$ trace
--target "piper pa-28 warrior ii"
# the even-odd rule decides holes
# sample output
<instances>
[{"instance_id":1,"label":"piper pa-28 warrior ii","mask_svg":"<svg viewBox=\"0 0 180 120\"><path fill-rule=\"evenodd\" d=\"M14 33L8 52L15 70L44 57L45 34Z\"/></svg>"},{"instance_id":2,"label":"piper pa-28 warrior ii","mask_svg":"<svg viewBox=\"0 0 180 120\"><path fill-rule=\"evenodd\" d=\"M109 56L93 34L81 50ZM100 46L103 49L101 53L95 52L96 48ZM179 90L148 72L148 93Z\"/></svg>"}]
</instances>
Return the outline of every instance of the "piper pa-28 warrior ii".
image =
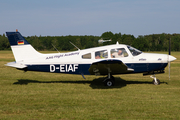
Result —
<instances>
[{"instance_id":1,"label":"piper pa-28 warrior ii","mask_svg":"<svg viewBox=\"0 0 180 120\"><path fill-rule=\"evenodd\" d=\"M167 66L168 62L174 61L176 58L170 55L163 54L145 53L132 47L128 45L116 43L117 44L97 47L81 50L80 49L76 51L65 53L42 54L36 51L18 31L14 32L5 32L8 38L15 58L15 62L10 62L5 65L16 68L20 70L29 71L49 72L54 73L77 74L82 75L85 80L84 75L108 75L104 79L104 84L107 86L112 86L116 83L113 75L122 74L143 73L143 75L152 75L154 85L157 85L161 83L155 76L155 74L164 73L164 68Z\"/></svg>"}]
</instances>

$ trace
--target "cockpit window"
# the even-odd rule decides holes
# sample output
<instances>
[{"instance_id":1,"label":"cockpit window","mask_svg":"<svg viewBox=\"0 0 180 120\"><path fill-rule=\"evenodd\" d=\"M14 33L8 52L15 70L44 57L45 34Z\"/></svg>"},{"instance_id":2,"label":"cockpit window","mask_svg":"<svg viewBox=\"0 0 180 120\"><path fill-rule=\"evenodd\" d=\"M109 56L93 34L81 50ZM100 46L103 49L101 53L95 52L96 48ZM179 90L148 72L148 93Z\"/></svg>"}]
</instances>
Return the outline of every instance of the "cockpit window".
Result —
<instances>
[{"instance_id":1,"label":"cockpit window","mask_svg":"<svg viewBox=\"0 0 180 120\"><path fill-rule=\"evenodd\" d=\"M95 52L95 59L99 59L108 58L108 51L106 50L101 50L103 51L99 51Z\"/></svg>"},{"instance_id":2,"label":"cockpit window","mask_svg":"<svg viewBox=\"0 0 180 120\"><path fill-rule=\"evenodd\" d=\"M111 58L115 58L128 57L128 54L124 48L117 48L115 49L111 49Z\"/></svg>"},{"instance_id":3,"label":"cockpit window","mask_svg":"<svg viewBox=\"0 0 180 120\"><path fill-rule=\"evenodd\" d=\"M136 56L142 53L141 51L134 48L130 46L127 46L133 56Z\"/></svg>"}]
</instances>

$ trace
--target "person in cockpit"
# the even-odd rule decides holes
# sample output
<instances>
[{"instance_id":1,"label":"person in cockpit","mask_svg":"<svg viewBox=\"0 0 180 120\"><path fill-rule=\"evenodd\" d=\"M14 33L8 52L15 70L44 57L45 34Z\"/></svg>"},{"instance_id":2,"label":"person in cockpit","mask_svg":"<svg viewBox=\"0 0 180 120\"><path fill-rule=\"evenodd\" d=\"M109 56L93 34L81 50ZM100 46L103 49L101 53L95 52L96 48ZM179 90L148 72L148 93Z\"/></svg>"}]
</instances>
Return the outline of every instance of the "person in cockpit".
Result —
<instances>
[{"instance_id":1,"label":"person in cockpit","mask_svg":"<svg viewBox=\"0 0 180 120\"><path fill-rule=\"evenodd\" d=\"M124 57L124 55L122 51L123 50L118 50L118 52L114 52L112 55L112 58L117 58Z\"/></svg>"}]
</instances>

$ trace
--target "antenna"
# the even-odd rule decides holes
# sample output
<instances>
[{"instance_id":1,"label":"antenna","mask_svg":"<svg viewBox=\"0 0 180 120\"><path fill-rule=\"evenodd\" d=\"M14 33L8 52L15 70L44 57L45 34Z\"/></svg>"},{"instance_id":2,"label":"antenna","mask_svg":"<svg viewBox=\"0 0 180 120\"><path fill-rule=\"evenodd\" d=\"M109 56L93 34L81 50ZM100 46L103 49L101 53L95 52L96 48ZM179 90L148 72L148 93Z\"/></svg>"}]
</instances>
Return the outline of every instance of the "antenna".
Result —
<instances>
[{"instance_id":1,"label":"antenna","mask_svg":"<svg viewBox=\"0 0 180 120\"><path fill-rule=\"evenodd\" d=\"M69 41L71 44L79 50L81 50L79 48L70 41Z\"/></svg>"},{"instance_id":2,"label":"antenna","mask_svg":"<svg viewBox=\"0 0 180 120\"><path fill-rule=\"evenodd\" d=\"M56 52L57 50L59 54L60 53L53 44L52 45L56 50Z\"/></svg>"}]
</instances>

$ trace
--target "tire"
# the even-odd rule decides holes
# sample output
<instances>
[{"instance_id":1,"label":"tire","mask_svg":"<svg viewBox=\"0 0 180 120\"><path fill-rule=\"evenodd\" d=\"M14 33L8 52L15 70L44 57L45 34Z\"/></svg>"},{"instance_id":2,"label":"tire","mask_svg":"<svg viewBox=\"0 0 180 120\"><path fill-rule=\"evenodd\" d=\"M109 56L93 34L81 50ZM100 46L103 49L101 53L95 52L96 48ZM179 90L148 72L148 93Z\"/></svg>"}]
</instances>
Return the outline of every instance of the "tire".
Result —
<instances>
[{"instance_id":1,"label":"tire","mask_svg":"<svg viewBox=\"0 0 180 120\"><path fill-rule=\"evenodd\" d=\"M152 83L155 85L160 85L160 81L161 80L157 79L157 84L154 79Z\"/></svg>"},{"instance_id":2,"label":"tire","mask_svg":"<svg viewBox=\"0 0 180 120\"><path fill-rule=\"evenodd\" d=\"M104 85L109 87L114 86L114 81L111 79L106 79L104 83Z\"/></svg>"}]
</instances>

